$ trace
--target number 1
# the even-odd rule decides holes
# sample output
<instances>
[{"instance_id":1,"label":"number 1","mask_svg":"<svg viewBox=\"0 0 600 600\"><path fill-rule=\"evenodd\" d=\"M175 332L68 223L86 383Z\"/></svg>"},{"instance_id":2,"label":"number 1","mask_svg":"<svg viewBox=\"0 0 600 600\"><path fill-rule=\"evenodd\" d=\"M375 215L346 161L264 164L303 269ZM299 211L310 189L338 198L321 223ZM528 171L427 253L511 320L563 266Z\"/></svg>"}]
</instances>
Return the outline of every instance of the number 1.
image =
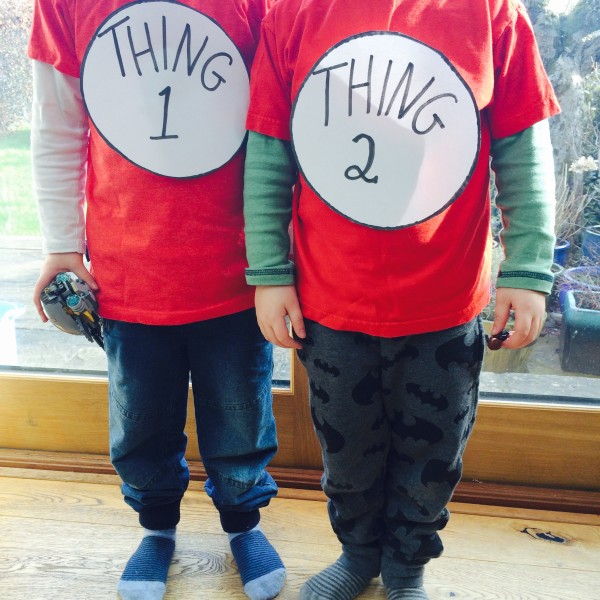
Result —
<instances>
[{"instance_id":1,"label":"number 1","mask_svg":"<svg viewBox=\"0 0 600 600\"><path fill-rule=\"evenodd\" d=\"M166 134L168 115L168 111L171 91L171 87L167 85L159 94L159 96L164 96L163 122L162 129L162 134L159 136L150 136L150 139L154 140L167 139L175 139L179 137L178 135L168 135Z\"/></svg>"}]
</instances>

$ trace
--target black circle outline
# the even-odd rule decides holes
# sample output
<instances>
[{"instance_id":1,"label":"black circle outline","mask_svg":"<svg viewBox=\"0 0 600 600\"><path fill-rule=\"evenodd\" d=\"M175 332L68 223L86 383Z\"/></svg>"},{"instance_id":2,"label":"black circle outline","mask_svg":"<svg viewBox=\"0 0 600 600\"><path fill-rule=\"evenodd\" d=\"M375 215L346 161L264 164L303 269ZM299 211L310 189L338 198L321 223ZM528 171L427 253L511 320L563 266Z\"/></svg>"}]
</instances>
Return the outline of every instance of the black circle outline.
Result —
<instances>
[{"instance_id":1,"label":"black circle outline","mask_svg":"<svg viewBox=\"0 0 600 600\"><path fill-rule=\"evenodd\" d=\"M467 84L465 80L446 56L435 48L415 38L399 32L384 30L374 30L348 36L328 49L313 65L299 88L293 103L290 119L290 136L293 154L301 174L311 190L332 210L351 222L376 230L401 230L428 221L445 210L459 198L471 179L477 164L481 148L481 120L475 97L471 89ZM327 56L340 46L359 38L378 35L392 35L408 39L431 50L441 57L461 82L471 98L475 110L477 125L477 147L471 167L463 182L448 202L435 212L423 219L404 225L384 227L361 222L347 215L329 203L316 189L310 181L302 168L294 143L293 128L293 119L301 92L316 68Z\"/></svg>"},{"instance_id":2,"label":"black circle outline","mask_svg":"<svg viewBox=\"0 0 600 600\"><path fill-rule=\"evenodd\" d=\"M194 175L176 176L156 172L136 162L127 156L108 140L94 121L88 109L83 88L85 63L94 41L97 37L98 33L107 22L120 12L134 5L159 2L165 4L175 4L198 13L215 24L231 42L233 46L237 51L243 65L244 65L249 81L250 75L249 69L239 49L232 39L216 20L208 15L197 9L177 0L135 0L122 6L108 15L96 29L86 48L80 69L80 90L86 113L100 136L109 147L128 162L145 171L161 177L180 180L195 179L215 172L227 165L238 153L245 145L248 134L246 131L239 146L227 160L219 166L209 171L205 171Z\"/></svg>"}]
</instances>

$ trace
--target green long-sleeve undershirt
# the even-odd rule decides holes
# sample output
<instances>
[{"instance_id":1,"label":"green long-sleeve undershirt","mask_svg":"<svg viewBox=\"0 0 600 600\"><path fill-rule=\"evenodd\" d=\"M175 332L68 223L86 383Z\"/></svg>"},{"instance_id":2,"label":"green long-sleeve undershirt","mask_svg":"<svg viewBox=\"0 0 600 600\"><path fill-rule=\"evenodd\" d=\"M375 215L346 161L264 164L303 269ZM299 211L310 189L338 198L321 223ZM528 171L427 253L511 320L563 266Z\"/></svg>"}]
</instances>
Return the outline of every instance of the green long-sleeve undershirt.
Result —
<instances>
[{"instance_id":1,"label":"green long-sleeve undershirt","mask_svg":"<svg viewBox=\"0 0 600 600\"><path fill-rule=\"evenodd\" d=\"M501 211L503 226L500 236L506 259L501 263L496 287L523 288L550 293L553 281L552 266L555 241L554 229L555 211L555 186L553 156L548 123L544 121L515 135L493 141L491 150L492 162L498 194L495 203Z\"/></svg>"},{"instance_id":2,"label":"green long-sleeve undershirt","mask_svg":"<svg viewBox=\"0 0 600 600\"><path fill-rule=\"evenodd\" d=\"M493 141L491 150L492 164L498 189L496 204L501 209L504 228L500 234L506 258L501 264L496 286L528 289L550 293L553 279L551 268L554 244L554 176L552 151L547 120L514 135ZM245 170L244 210L248 267L245 278L250 285L288 285L294 283L294 266L288 259L290 247L289 228L292 210L292 189L298 177L290 142L249 132Z\"/></svg>"},{"instance_id":3,"label":"green long-sleeve undershirt","mask_svg":"<svg viewBox=\"0 0 600 600\"><path fill-rule=\"evenodd\" d=\"M292 212L293 187L297 179L297 170L290 143L276 138L266 136L250 131L247 144L244 180L244 207L246 250L249 267L246 271L246 279L249 285L288 285L294 283L294 266L289 260L290 245L289 228Z\"/></svg>"}]
</instances>

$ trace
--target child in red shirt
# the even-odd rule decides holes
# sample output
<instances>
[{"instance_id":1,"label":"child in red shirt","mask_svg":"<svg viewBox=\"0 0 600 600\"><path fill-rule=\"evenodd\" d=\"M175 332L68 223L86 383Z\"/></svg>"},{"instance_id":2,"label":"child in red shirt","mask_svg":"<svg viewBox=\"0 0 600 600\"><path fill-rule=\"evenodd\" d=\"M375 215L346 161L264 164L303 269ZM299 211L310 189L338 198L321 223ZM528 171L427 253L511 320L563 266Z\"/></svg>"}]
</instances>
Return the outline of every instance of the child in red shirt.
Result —
<instances>
[{"instance_id":1,"label":"child in red shirt","mask_svg":"<svg viewBox=\"0 0 600 600\"><path fill-rule=\"evenodd\" d=\"M30 46L34 67L33 169L47 257L34 292L35 303L45 321L38 295L59 271L72 271L96 291L108 360L111 461L122 479L124 499L138 514L145 536L125 568L117 589L124 600L162 598L173 553L182 497L189 483L189 472L184 456L187 439L184 431L190 375L192 380L199 446L208 477L205 488L217 508L247 594L253 600L266 600L279 594L285 579L284 565L259 528L260 510L277 494L277 486L265 468L278 448L271 402L272 347L261 336L252 307L252 294L244 279L242 188L246 113L249 93L248 72L256 47L260 22L266 11L266 0L189 0L183 3L159 0L128 3L123 0L37 0ZM84 267L83 253L88 251L93 272Z\"/></svg>"},{"instance_id":2,"label":"child in red shirt","mask_svg":"<svg viewBox=\"0 0 600 600\"><path fill-rule=\"evenodd\" d=\"M489 300L490 246L489 160L492 155L505 227L501 235L507 257L498 273L494 335L504 329L512 310L516 324L503 347L516 348L532 343L538 335L552 282L553 220L553 167L547 119L559 109L539 57L530 23L522 5L516 0L446 3L435 0L375 0L367 5L360 0L279 0L265 19L253 71L244 191L249 283L257 286L255 301L260 328L273 344L296 349L309 374L311 411L324 458L323 488L328 497L331 524L343 547L340 559L303 585L300 600L351 600L381 573L390 600L428 599L423 583L424 565L443 551L438 531L448 522L447 504L461 475L462 456L475 419L479 376L484 350L484 332L479 314ZM293 263L289 259L288 226L292 219L294 238ZM295 336L289 336L284 317L289 316Z\"/></svg>"}]
</instances>

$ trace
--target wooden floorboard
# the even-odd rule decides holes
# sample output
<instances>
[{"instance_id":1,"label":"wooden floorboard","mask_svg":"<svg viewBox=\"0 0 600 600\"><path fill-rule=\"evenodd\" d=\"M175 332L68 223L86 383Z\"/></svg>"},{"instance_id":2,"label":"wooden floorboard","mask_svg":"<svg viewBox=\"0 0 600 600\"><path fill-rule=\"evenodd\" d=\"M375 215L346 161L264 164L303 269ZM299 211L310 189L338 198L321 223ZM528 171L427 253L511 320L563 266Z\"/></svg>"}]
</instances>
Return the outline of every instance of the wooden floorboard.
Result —
<instances>
[{"instance_id":1,"label":"wooden floorboard","mask_svg":"<svg viewBox=\"0 0 600 600\"><path fill-rule=\"evenodd\" d=\"M19 477L15 470L0 472L0 599L5 600L95 600L116 599L115 587L127 559L140 540L136 514L122 502L116 477L75 481ZM600 600L600 521L597 516L567 515L538 511L500 510L496 515L491 507L454 504L450 523L442 535L446 549L442 558L431 562L426 571L426 587L432 600ZM213 506L196 482L184 499L177 546L165 600L244 600L238 574ZM301 583L337 558L340 547L328 524L325 503L319 498L299 492L296 497L278 498L263 512L262 528L281 554L288 569L288 579L280 600L295 600ZM376 579L359 600L385 599L381 582Z\"/></svg>"}]
</instances>

